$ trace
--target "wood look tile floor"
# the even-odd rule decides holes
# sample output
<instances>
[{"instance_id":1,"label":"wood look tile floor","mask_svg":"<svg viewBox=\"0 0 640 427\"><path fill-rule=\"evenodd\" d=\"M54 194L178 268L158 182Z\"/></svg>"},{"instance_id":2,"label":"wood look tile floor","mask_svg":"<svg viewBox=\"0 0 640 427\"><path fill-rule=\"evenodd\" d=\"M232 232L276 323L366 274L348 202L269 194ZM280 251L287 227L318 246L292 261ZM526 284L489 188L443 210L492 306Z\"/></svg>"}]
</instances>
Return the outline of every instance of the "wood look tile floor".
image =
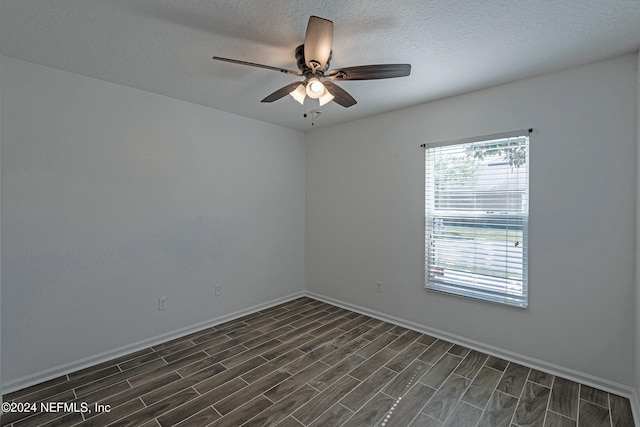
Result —
<instances>
[{"instance_id":1,"label":"wood look tile floor","mask_svg":"<svg viewBox=\"0 0 640 427\"><path fill-rule=\"evenodd\" d=\"M489 426L592 427L600 426L627 427L634 425L628 399L583 385L312 299L304 297L199 332L33 386L4 396L4 402L46 402L51 410L2 414L2 425L25 426L248 426L314 427L318 426L443 427ZM66 412L55 403L77 404L77 411Z\"/></svg>"}]
</instances>

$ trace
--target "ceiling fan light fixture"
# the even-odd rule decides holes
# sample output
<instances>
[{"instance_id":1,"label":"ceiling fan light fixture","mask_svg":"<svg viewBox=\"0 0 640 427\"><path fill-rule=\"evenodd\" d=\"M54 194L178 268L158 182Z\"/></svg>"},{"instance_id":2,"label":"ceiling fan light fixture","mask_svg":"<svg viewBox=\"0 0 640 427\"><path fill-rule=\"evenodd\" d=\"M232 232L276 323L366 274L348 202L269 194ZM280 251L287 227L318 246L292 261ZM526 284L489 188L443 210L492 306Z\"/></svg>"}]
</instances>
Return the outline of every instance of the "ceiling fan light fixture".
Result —
<instances>
[{"instance_id":1,"label":"ceiling fan light fixture","mask_svg":"<svg viewBox=\"0 0 640 427\"><path fill-rule=\"evenodd\" d=\"M325 94L320 97L319 100L319 106L322 106L330 102L334 99L334 95L328 92L330 91L325 90Z\"/></svg>"},{"instance_id":2,"label":"ceiling fan light fixture","mask_svg":"<svg viewBox=\"0 0 640 427\"><path fill-rule=\"evenodd\" d=\"M304 105L304 100L306 96L306 92L304 84L300 83L302 84L298 85L296 89L289 93L296 101L302 105Z\"/></svg>"},{"instance_id":3,"label":"ceiling fan light fixture","mask_svg":"<svg viewBox=\"0 0 640 427\"><path fill-rule=\"evenodd\" d=\"M388 79L409 76L411 71L411 64L381 64L354 66L331 70L329 65L332 57L333 21L315 16L310 16L304 42L295 49L295 55L298 71L235 59L213 56L214 60L227 62L240 65L266 69L304 78L304 81L292 82L265 97L261 102L271 103L289 95L303 106L307 96L313 99L318 99L321 106L333 101L340 106L347 108L357 104L356 100L346 91L332 81Z\"/></svg>"},{"instance_id":4,"label":"ceiling fan light fixture","mask_svg":"<svg viewBox=\"0 0 640 427\"><path fill-rule=\"evenodd\" d=\"M313 77L308 80L306 87L306 95L313 99L317 99L326 94L326 90L322 82L316 77Z\"/></svg>"}]
</instances>

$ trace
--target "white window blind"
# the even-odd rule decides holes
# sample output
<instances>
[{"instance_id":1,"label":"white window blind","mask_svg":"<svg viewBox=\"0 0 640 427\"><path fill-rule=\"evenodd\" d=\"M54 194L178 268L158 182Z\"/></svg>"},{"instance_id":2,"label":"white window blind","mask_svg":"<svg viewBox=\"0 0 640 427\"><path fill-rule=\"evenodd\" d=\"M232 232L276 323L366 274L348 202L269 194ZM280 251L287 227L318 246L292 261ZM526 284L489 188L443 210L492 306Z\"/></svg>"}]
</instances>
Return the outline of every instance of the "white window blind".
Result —
<instances>
[{"instance_id":1,"label":"white window blind","mask_svg":"<svg viewBox=\"0 0 640 427\"><path fill-rule=\"evenodd\" d=\"M425 144L425 285L427 289L521 307L527 307L527 267L529 192L529 130L436 144Z\"/></svg>"}]
</instances>

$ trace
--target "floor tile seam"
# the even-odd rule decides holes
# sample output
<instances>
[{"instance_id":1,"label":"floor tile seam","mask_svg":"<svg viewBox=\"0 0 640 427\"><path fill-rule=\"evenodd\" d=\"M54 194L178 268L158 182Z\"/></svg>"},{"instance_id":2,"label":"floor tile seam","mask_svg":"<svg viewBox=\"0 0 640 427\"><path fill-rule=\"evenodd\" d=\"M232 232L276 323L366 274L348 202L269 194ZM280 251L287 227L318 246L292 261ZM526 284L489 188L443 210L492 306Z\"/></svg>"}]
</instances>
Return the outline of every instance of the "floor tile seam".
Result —
<instances>
[{"instance_id":1,"label":"floor tile seam","mask_svg":"<svg viewBox=\"0 0 640 427\"><path fill-rule=\"evenodd\" d=\"M347 353L341 358L334 363L329 366L333 366L341 362L352 355L362 348L363 347L359 347L359 348L353 351ZM356 337L354 340L351 340L346 343L342 346L339 347L335 350L328 354L324 356L320 359L322 361L329 356L340 349L347 346L351 343L357 339Z\"/></svg>"},{"instance_id":2,"label":"floor tile seam","mask_svg":"<svg viewBox=\"0 0 640 427\"><path fill-rule=\"evenodd\" d=\"M250 345L257 341L263 340L265 335L268 335L281 328L276 328L278 329L265 333L255 330L261 334L261 335L250 339L245 341L244 341L239 342L249 348L253 348L258 347L256 346L252 347L248 347ZM285 331L275 336L272 338L276 338L281 335L292 331ZM231 339L239 339L246 334L241 335L236 337L232 337ZM255 332L250 330L247 334L252 332ZM263 343L259 344L257 345L259 346Z\"/></svg>"},{"instance_id":3,"label":"floor tile seam","mask_svg":"<svg viewBox=\"0 0 640 427\"><path fill-rule=\"evenodd\" d=\"M86 383L83 382L72 388L74 395L78 399L78 395L77 393L78 389L98 382L105 379L108 379L126 372L128 371L120 371L122 372L115 373L106 377L102 377ZM116 384L121 381L117 381L112 383L106 384L87 394L91 394L91 393L106 389L107 388ZM149 371L144 371L135 376L122 378L126 380L131 387L130 380L137 376L142 375ZM144 365L140 365L130 369L135 369ZM163 366L167 366L166 362Z\"/></svg>"},{"instance_id":4,"label":"floor tile seam","mask_svg":"<svg viewBox=\"0 0 640 427\"><path fill-rule=\"evenodd\" d=\"M498 369L487 365L483 363L483 364L480 369L480 370L484 367L491 369L500 373L503 374L504 374L505 371L502 371ZM501 376L502 379L502 374Z\"/></svg>"},{"instance_id":5,"label":"floor tile seam","mask_svg":"<svg viewBox=\"0 0 640 427\"><path fill-rule=\"evenodd\" d=\"M347 393L347 395L341 397L337 402L339 404L343 407L351 412L352 412L352 416L354 415L364 407L370 402L374 400L379 394L384 394L388 396L387 394L383 392L383 391L389 383L391 381L388 381L385 385L381 387L368 399L361 405L355 410L353 410L347 407L343 404L340 402L350 393ZM397 399L392 397L393 400ZM353 378L357 380L356 378L352 377ZM357 386L353 388L355 389ZM346 420L345 423L347 422Z\"/></svg>"},{"instance_id":6,"label":"floor tile seam","mask_svg":"<svg viewBox=\"0 0 640 427\"><path fill-rule=\"evenodd\" d=\"M245 323L249 326L253 326L257 323L261 323L260 322L269 320L273 322L278 321L272 316L267 315L269 314L263 315L265 314L258 316L255 317L255 318L243 321Z\"/></svg>"},{"instance_id":7,"label":"floor tile seam","mask_svg":"<svg viewBox=\"0 0 640 427\"><path fill-rule=\"evenodd\" d=\"M464 400L463 399L466 392L471 385L471 383L468 388L465 391L460 399L460 401L480 410L484 413L484 412L487 408L490 400L496 390L495 389L495 388L491 390L491 396L487 401L484 406L485 407L481 407L471 402Z\"/></svg>"},{"instance_id":8,"label":"floor tile seam","mask_svg":"<svg viewBox=\"0 0 640 427\"><path fill-rule=\"evenodd\" d=\"M322 325L312 330L307 332L307 333L315 338L319 338L327 334L332 332L334 330L338 330L343 331L336 327L322 333L318 335L314 335L314 333L316 330L324 328L326 325L327 324L322 324ZM349 331L345 331L346 334Z\"/></svg>"},{"instance_id":9,"label":"floor tile seam","mask_svg":"<svg viewBox=\"0 0 640 427\"><path fill-rule=\"evenodd\" d=\"M337 383L344 378L348 376L349 377L353 380L355 380L360 383L361 381L349 374L358 367L352 369L344 374L328 385L323 389L319 389L319 388L310 384L311 381L323 374L323 373L328 371L331 367L322 372L321 374L317 375L308 381L307 383L312 387L319 390L321 392L323 392L327 390L333 385Z\"/></svg>"},{"instance_id":10,"label":"floor tile seam","mask_svg":"<svg viewBox=\"0 0 640 427\"><path fill-rule=\"evenodd\" d=\"M362 363L361 364L365 363L370 360L379 353L387 347L383 347L376 352L371 355L372 356L365 357L359 354L358 353L358 352L353 353L364 359ZM396 354L395 353L394 358L398 353L397 351ZM391 351L394 351L390 349L388 349ZM364 348L363 346L361 349Z\"/></svg>"},{"instance_id":11,"label":"floor tile seam","mask_svg":"<svg viewBox=\"0 0 640 427\"><path fill-rule=\"evenodd\" d=\"M300 359L306 356L307 356L308 353L302 352L302 354L290 362L280 368L284 368L283 369L292 364L297 362L299 358ZM319 359L310 364L294 374L290 374L292 378L293 377L306 369L310 366L317 362L321 362L322 360L323 359ZM327 363L324 364L327 365L327 369L326 369L316 376L320 375L333 366L334 365L330 365ZM299 350L297 348L293 350Z\"/></svg>"},{"instance_id":12,"label":"floor tile seam","mask_svg":"<svg viewBox=\"0 0 640 427\"><path fill-rule=\"evenodd\" d=\"M324 415L333 405L331 405L331 406L323 411L316 417L310 420L309 421L309 422L305 424L302 425L309 426L313 425L313 423Z\"/></svg>"},{"instance_id":13,"label":"floor tile seam","mask_svg":"<svg viewBox=\"0 0 640 427\"><path fill-rule=\"evenodd\" d=\"M306 315L302 314L313 310L315 309L305 308L307 309L297 309L274 315L274 316L270 317L276 321L284 321L291 318L299 315L305 317L310 315ZM312 315L314 314L324 312L320 309L315 311ZM328 315L331 313L327 314ZM325 317L327 316L322 316Z\"/></svg>"},{"instance_id":14,"label":"floor tile seam","mask_svg":"<svg viewBox=\"0 0 640 427\"><path fill-rule=\"evenodd\" d=\"M440 385L429 399L425 403L420 410L421 413L426 406L437 394L447 382L451 377L455 376L465 380L469 379L458 374L451 372ZM471 386L471 380L465 388L460 394L455 403L452 407L455 408L459 403L464 395ZM454 413L453 409L442 422L443 426L448 418ZM433 388L427 384L420 383L427 386Z\"/></svg>"},{"instance_id":15,"label":"floor tile seam","mask_svg":"<svg viewBox=\"0 0 640 427\"><path fill-rule=\"evenodd\" d=\"M265 378L268 375L276 371L273 371L255 381L251 383L240 377L234 377L239 379L244 382L245 382L245 386L244 386L236 391L230 395L214 403L217 403L245 389L249 386L260 380ZM286 373L288 376L272 386L255 396L252 400L259 396L264 395L267 391L272 389L273 388L278 386L286 381L292 377L292 375L287 373L287 372L282 371L282 373ZM267 397L267 396L263 396L266 398L270 401L273 401ZM215 390L215 388L212 390L207 391L207 393L211 392L211 391ZM225 384L224 383L219 386L217 387L219 387Z\"/></svg>"},{"instance_id":16,"label":"floor tile seam","mask_svg":"<svg viewBox=\"0 0 640 427\"><path fill-rule=\"evenodd\" d=\"M391 406L378 421L378 423L376 423L376 426L380 425L384 426L388 420L386 420L389 416L390 414L394 412L395 408L399 403L402 398L402 396L401 396L397 398L390 396L387 394L383 392L380 393L383 394L388 397L392 399L394 403ZM418 411L418 412L414 418L412 418L411 423L421 412L422 411Z\"/></svg>"},{"instance_id":17,"label":"floor tile seam","mask_svg":"<svg viewBox=\"0 0 640 427\"><path fill-rule=\"evenodd\" d=\"M581 393L581 389L582 385L579 383L575 383L578 384L577 399L577 403L576 401L577 406L576 417L575 419L570 416L560 413L551 409L551 399L556 381L556 376L553 376L551 388L551 391L549 395L549 403L547 409L547 411L553 412L572 420L576 421L577 425L579 418L578 419L581 396L580 398ZM536 384L538 383L533 382Z\"/></svg>"},{"instance_id":18,"label":"floor tile seam","mask_svg":"<svg viewBox=\"0 0 640 427\"><path fill-rule=\"evenodd\" d=\"M515 421L518 408L522 400L526 387L526 383L525 381L525 386L523 386L519 396L517 397L517 401L515 407L514 413L512 414L511 423L517 426L520 426ZM506 393L504 393L510 396L514 396L512 394ZM507 370L505 367L505 375Z\"/></svg>"},{"instance_id":19,"label":"floor tile seam","mask_svg":"<svg viewBox=\"0 0 640 427\"><path fill-rule=\"evenodd\" d=\"M473 378L466 377L462 375L458 374L456 374L469 379L470 379L471 382L469 387L470 387L479 375L482 369L486 365L483 364L476 372L473 376ZM466 357L464 357L457 366L452 373L456 373L455 372L458 368L464 361ZM489 369L492 369L498 372L501 372L496 369L486 366ZM496 387L499 382L499 380L493 388L494 391Z\"/></svg>"},{"instance_id":20,"label":"floor tile seam","mask_svg":"<svg viewBox=\"0 0 640 427\"><path fill-rule=\"evenodd\" d=\"M303 347L307 345L312 341L320 339L331 332L332 331L329 331L319 336L314 336L310 334L313 338L305 343L295 348L305 353L310 353L316 349L316 348L313 347L307 352L299 347ZM328 345L334 345L332 344L335 340L335 339L339 337L341 335L338 335L338 336L331 339L319 346L318 348Z\"/></svg>"},{"instance_id":21,"label":"floor tile seam","mask_svg":"<svg viewBox=\"0 0 640 427\"><path fill-rule=\"evenodd\" d=\"M203 350L205 354L209 357L214 357L219 354L230 349L239 346L241 346L245 349L241 352L237 354L239 354L244 352L245 351L249 350L247 347L240 343L225 349L223 349L214 353L209 353L208 351L212 349L204 350ZM224 360L229 359L227 358L225 359L221 359ZM215 362L218 363L220 362Z\"/></svg>"},{"instance_id":22,"label":"floor tile seam","mask_svg":"<svg viewBox=\"0 0 640 427\"><path fill-rule=\"evenodd\" d=\"M458 405L462 402L463 403L467 403L468 405L468 402L462 401L462 395L455 403L452 407L452 408L449 413L441 423L442 423L443 426L446 425L447 421L454 416L455 410ZM423 408L426 407L426 403ZM428 414L424 414L428 416L430 415ZM422 412L422 411L423 410L419 411Z\"/></svg>"},{"instance_id":23,"label":"floor tile seam","mask_svg":"<svg viewBox=\"0 0 640 427\"><path fill-rule=\"evenodd\" d=\"M116 419L111 421L106 425L109 426L110 426L124 419L124 418L136 413L137 411L130 414L123 415ZM137 399L138 400L142 403L145 408L147 408L146 404L142 401L142 400L139 396L126 402L127 403L129 402ZM81 423L76 424L77 425Z\"/></svg>"},{"instance_id":24,"label":"floor tile seam","mask_svg":"<svg viewBox=\"0 0 640 427\"><path fill-rule=\"evenodd\" d=\"M317 319L311 319L303 318L305 319L300 319L296 321L291 323L290 325L296 329L300 329L306 327L310 324L316 322L320 324L318 327L325 325L318 321L323 318ZM299 323L297 322L301 323L294 326L294 324Z\"/></svg>"},{"instance_id":25,"label":"floor tile seam","mask_svg":"<svg viewBox=\"0 0 640 427\"><path fill-rule=\"evenodd\" d=\"M580 384L578 397L578 401L576 419L576 425L577 427L580 419L580 402L581 398L580 397L582 390L582 384ZM555 381L555 376L554 379Z\"/></svg>"},{"instance_id":26,"label":"floor tile seam","mask_svg":"<svg viewBox=\"0 0 640 427\"><path fill-rule=\"evenodd\" d=\"M390 349L393 350L394 350L398 352L398 354L403 353L401 352L409 348L413 343L417 341L417 338L414 339L403 346L401 350ZM388 347L396 341L393 341L386 346ZM423 350L425 351L428 349L426 348ZM401 337L399 335L397 339ZM391 335L393 335L392 333Z\"/></svg>"},{"instance_id":27,"label":"floor tile seam","mask_svg":"<svg viewBox=\"0 0 640 427\"><path fill-rule=\"evenodd\" d=\"M206 411L204 410L210 409L214 410L217 415L220 417L213 421L215 422L223 417L212 405L210 405L193 414L190 415L186 418L178 422L182 423L196 416L201 412ZM162 426L159 421L158 418L160 417L153 418L156 422L158 426ZM206 425L212 425L210 424L212 423L208 424Z\"/></svg>"},{"instance_id":28,"label":"floor tile seam","mask_svg":"<svg viewBox=\"0 0 640 427\"><path fill-rule=\"evenodd\" d=\"M265 395L266 392L270 390L270 389L261 393L261 397L262 396L268 400L273 405L274 405L279 402L274 402L272 399ZM302 387L303 386L296 388L293 393Z\"/></svg>"},{"instance_id":29,"label":"floor tile seam","mask_svg":"<svg viewBox=\"0 0 640 427\"><path fill-rule=\"evenodd\" d=\"M180 374L174 369L163 373L160 373L159 376L155 375L150 378L140 382L135 386L129 381L141 376L145 375L151 372L152 370L141 373L135 376L126 378L127 383L133 388L147 383L154 380L165 376L175 372L180 376ZM95 392L106 389L106 388L117 384L121 381L107 385L101 388L94 391ZM159 367L154 369L154 370L167 367L170 364L166 364Z\"/></svg>"},{"instance_id":30,"label":"floor tile seam","mask_svg":"<svg viewBox=\"0 0 640 427\"><path fill-rule=\"evenodd\" d=\"M185 336L177 339L185 343L186 344L181 344L181 342L177 342L173 345L167 346L161 349L154 349L151 347L149 347L152 351L134 358L118 363L118 367L123 368L120 366L139 358L149 357L147 356L154 354L157 356L150 360L152 360L172 354L192 347L198 344L194 342L190 339L185 339ZM191 344L187 346L182 348L175 349L172 347L177 347L180 345Z\"/></svg>"},{"instance_id":31,"label":"floor tile seam","mask_svg":"<svg viewBox=\"0 0 640 427\"><path fill-rule=\"evenodd\" d=\"M205 328L201 330L194 333L184 335L184 336L176 338L176 342L180 339L184 339L194 345L198 344L194 340L209 333L218 332L214 329L209 327L210 328ZM157 351L159 350L155 349L153 349Z\"/></svg>"},{"instance_id":32,"label":"floor tile seam","mask_svg":"<svg viewBox=\"0 0 640 427\"><path fill-rule=\"evenodd\" d=\"M298 332L286 340L281 339L283 336L289 333L292 333L296 330L294 330L274 338L279 340L283 344L279 344L281 345L275 347L274 349L278 347L290 344L293 341L300 339L306 335L310 336L298 346L306 344L312 340L318 338L303 332Z\"/></svg>"},{"instance_id":33,"label":"floor tile seam","mask_svg":"<svg viewBox=\"0 0 640 427\"><path fill-rule=\"evenodd\" d=\"M446 382L446 379L434 392L423 404L420 408L416 415L411 421L412 422L422 413L423 413L428 416L430 416L430 415L423 412L426 407L429 403L437 394L439 390L443 387ZM455 408L466 391L466 388L465 390L460 396L453 407ZM446 419L442 421L438 419L436 420L440 422L443 426L446 420L451 414L444 418ZM419 383L425 386L430 387L431 389L435 389L434 388L430 386L423 383ZM405 396L404 395L400 397L399 396L398 400Z\"/></svg>"},{"instance_id":34,"label":"floor tile seam","mask_svg":"<svg viewBox=\"0 0 640 427\"><path fill-rule=\"evenodd\" d=\"M185 402L180 405L171 408L169 412L175 409L177 409L184 405L190 404L193 400L201 398L206 395L211 394L220 387L224 386L225 382L216 387L205 392L201 393L194 388L195 384L187 388L192 388L198 395L198 396ZM217 403L227 398L228 396L225 396L213 402L208 406L197 412L200 412L210 407L217 412L220 417L224 416L213 406ZM240 378L240 380L245 382L245 386L233 393L230 396L235 393L244 389L244 388L250 384L248 383ZM180 391L181 393L184 389Z\"/></svg>"},{"instance_id":35,"label":"floor tile seam","mask_svg":"<svg viewBox=\"0 0 640 427\"><path fill-rule=\"evenodd\" d=\"M237 325L235 324L245 323L245 321L241 319L246 316L241 316L241 317L230 319L220 323L211 326L210 328L213 330L219 331L223 331L231 327Z\"/></svg>"},{"instance_id":36,"label":"floor tile seam","mask_svg":"<svg viewBox=\"0 0 640 427\"><path fill-rule=\"evenodd\" d=\"M459 362L442 381L440 385L438 387L438 391L442 386L451 376L455 375L461 378L467 379L469 379L461 375L455 373L455 371L462 361L462 357ZM428 372L436 366L437 362L436 361L429 369L418 381L422 384L426 385L433 388L433 386L426 384L422 382L421 381ZM471 380L469 384L468 388L471 384ZM453 355L453 356L458 357L458 356ZM439 358L438 361L440 360ZM428 362L423 362L426 363ZM466 388L465 391L466 393Z\"/></svg>"},{"instance_id":37,"label":"floor tile seam","mask_svg":"<svg viewBox=\"0 0 640 427\"><path fill-rule=\"evenodd\" d=\"M321 390L320 390L309 383L313 378L312 379L306 382L301 384L292 391L289 393L283 396L278 400L275 401L264 394L266 393L275 387L276 386L269 388L271 389L266 390L262 393L264 396L266 398L274 404L279 403L299 390L304 387L307 386L312 388L320 393L323 391ZM294 377L296 375L291 375L291 376L284 380L283 381L283 382L288 380ZM316 376L316 377L320 375L326 371L326 369L321 373L317 375Z\"/></svg>"},{"instance_id":38,"label":"floor tile seam","mask_svg":"<svg viewBox=\"0 0 640 427\"><path fill-rule=\"evenodd\" d=\"M411 360L407 362L406 366L403 366L405 367L396 373L399 375L415 362L419 362L429 366L429 368L424 371L423 375L427 373L434 365L424 361L420 360L419 357L424 353L421 353ZM389 363L394 359L392 359L383 365L383 366L387 367L388 363ZM392 368L387 368L390 369Z\"/></svg>"},{"instance_id":39,"label":"floor tile seam","mask_svg":"<svg viewBox=\"0 0 640 427\"><path fill-rule=\"evenodd\" d=\"M580 401L584 401L587 403L592 404L601 408L605 409L610 410L610 407L604 406L586 399L580 397L578 401L578 404ZM607 396L607 400L609 400L609 396Z\"/></svg>"},{"instance_id":40,"label":"floor tile seam","mask_svg":"<svg viewBox=\"0 0 640 427\"><path fill-rule=\"evenodd\" d=\"M338 402L337 401L336 405L340 406L351 413L349 417L344 421L338 425L333 427L340 427L347 423L356 413Z\"/></svg>"},{"instance_id":41,"label":"floor tile seam","mask_svg":"<svg viewBox=\"0 0 640 427\"><path fill-rule=\"evenodd\" d=\"M545 423L546 425L546 420L549 413L549 412L553 412L550 410L551 402L551 397L553 388L550 388L550 390L547 397L547 404L544 412L543 419L543 427ZM531 382L532 384L536 384L537 385L535 382ZM579 395L579 389L578 391L578 397ZM528 374L530 375L531 370ZM577 418L576 420L575 419L577 425ZM555 381L555 376L554 378L554 383ZM525 383L525 388L526 386L526 381Z\"/></svg>"},{"instance_id":42,"label":"floor tile seam","mask_svg":"<svg viewBox=\"0 0 640 427\"><path fill-rule=\"evenodd\" d=\"M309 425L302 422L302 421L297 418L292 414L287 415L289 416L300 423L301 425L306 427L307 426Z\"/></svg>"},{"instance_id":43,"label":"floor tile seam","mask_svg":"<svg viewBox=\"0 0 640 427\"><path fill-rule=\"evenodd\" d=\"M216 362L218 363L225 368L225 370L233 369L233 368L238 366L245 362L247 361L245 361L233 366L227 366L223 363L222 362L224 361L219 361L221 362ZM260 357L265 360L265 363L269 361L260 355L256 355L255 357ZM243 373L243 375L249 372L251 371L246 371L248 372ZM226 358L228 359L224 359L224 360L228 360L231 358ZM253 359L251 358L252 359L247 359L249 360ZM255 369L254 367L252 370ZM256 368L258 367L257 365Z\"/></svg>"},{"instance_id":44,"label":"floor tile seam","mask_svg":"<svg viewBox=\"0 0 640 427\"><path fill-rule=\"evenodd\" d=\"M534 384L538 385L542 387L550 389L552 392L553 388L550 386L548 386L539 382L531 380L528 377L526 381L531 382Z\"/></svg>"},{"instance_id":45,"label":"floor tile seam","mask_svg":"<svg viewBox=\"0 0 640 427\"><path fill-rule=\"evenodd\" d=\"M497 388L501 383L507 372L507 368L504 369L506 370L502 371L501 370L502 374L496 385L495 389L503 393L516 398L519 402L525 387L523 386L520 392L517 396L510 392L502 390L500 390ZM526 379L525 381L525 386L526 384Z\"/></svg>"},{"instance_id":46,"label":"floor tile seam","mask_svg":"<svg viewBox=\"0 0 640 427\"><path fill-rule=\"evenodd\" d=\"M318 396L324 392L330 389L331 386L337 383L346 377L350 377L352 381L355 380L358 384L351 388L347 394L348 394L362 383L361 381L354 377L350 375L351 370L345 374L341 376L325 388L321 390L314 386L308 382L305 384L319 391L318 395L314 396L314 398ZM297 410L303 407L309 403L307 402L303 404L303 405L295 409ZM319 417L319 416L309 422L308 424L312 424L315 419ZM320 374L310 380L311 381L316 378L322 374ZM302 387L301 385L298 389Z\"/></svg>"},{"instance_id":47,"label":"floor tile seam","mask_svg":"<svg viewBox=\"0 0 640 427\"><path fill-rule=\"evenodd\" d=\"M203 342L205 342L209 340L199 341L197 342L192 339L190 339L187 341L193 345L190 346L195 346ZM227 336L223 334L213 337ZM204 333L203 335L205 335Z\"/></svg>"},{"instance_id":48,"label":"floor tile seam","mask_svg":"<svg viewBox=\"0 0 640 427\"><path fill-rule=\"evenodd\" d=\"M423 361L423 362L432 364L434 366L447 354L448 354L446 350L445 352L432 363L431 362ZM426 349L425 352L422 353L421 356L427 351L428 351L430 347Z\"/></svg>"},{"instance_id":49,"label":"floor tile seam","mask_svg":"<svg viewBox=\"0 0 640 427\"><path fill-rule=\"evenodd\" d=\"M160 418L170 412L187 404L200 397L200 395L197 390L194 389L192 385L175 393L161 400L150 405L146 405L139 396L138 398L145 406L147 408L157 405L160 407L160 403L169 399L175 396L180 393L182 393L190 388L192 390L196 393L196 397L193 397L183 402L177 406L169 406L164 408L163 412L158 414L154 414L154 419ZM134 414L138 412L137 410Z\"/></svg>"},{"instance_id":50,"label":"floor tile seam","mask_svg":"<svg viewBox=\"0 0 640 427\"><path fill-rule=\"evenodd\" d=\"M609 408L609 417L610 425L613 426L613 416L611 408L611 394L609 393L607 393L607 401Z\"/></svg>"},{"instance_id":51,"label":"floor tile seam","mask_svg":"<svg viewBox=\"0 0 640 427\"><path fill-rule=\"evenodd\" d=\"M202 393L200 392L196 389L194 387L195 384L187 388L191 388L194 392L195 391L197 395L197 397L200 397L204 395L206 393Z\"/></svg>"},{"instance_id":52,"label":"floor tile seam","mask_svg":"<svg viewBox=\"0 0 640 427\"><path fill-rule=\"evenodd\" d=\"M278 359L278 358L286 356L289 352L270 360L264 364L262 364L245 373L242 374L238 377L249 384L251 384L257 381L274 372L281 372L286 373L293 377L289 372L287 372L284 368L298 359L304 356L304 354L299 355L299 356L285 364L281 366L275 367L269 371L265 371L265 373L257 377L251 381L247 380L245 376L250 374L254 370L263 367L267 364L272 362Z\"/></svg>"},{"instance_id":53,"label":"floor tile seam","mask_svg":"<svg viewBox=\"0 0 640 427\"><path fill-rule=\"evenodd\" d=\"M275 337L254 347L247 347L247 350L238 354L239 355L248 352L254 351L255 353L261 356L286 343L281 341ZM273 341L277 341L277 343L270 344L274 347L268 346L263 349L259 349L257 348ZM228 357L230 358L236 355Z\"/></svg>"},{"instance_id":54,"label":"floor tile seam","mask_svg":"<svg viewBox=\"0 0 640 427\"><path fill-rule=\"evenodd\" d=\"M178 362L199 352L204 352L202 353L208 354L206 351L206 347L203 346L204 342L193 346L182 349L173 353L167 354L155 359L153 359L145 363L137 366L142 366L157 360L162 360L167 365ZM169 361L167 358L179 353L179 352L189 350L189 352L186 352L177 359Z\"/></svg>"},{"instance_id":55,"label":"floor tile seam","mask_svg":"<svg viewBox=\"0 0 640 427\"><path fill-rule=\"evenodd\" d=\"M562 417L567 419L568 420L575 421L577 424L579 413L578 416L575 418L577 419L574 419L565 415L551 409L547 409L545 412L551 413ZM546 422L546 418L545 416L545 420Z\"/></svg>"},{"instance_id":56,"label":"floor tile seam","mask_svg":"<svg viewBox=\"0 0 640 427\"><path fill-rule=\"evenodd\" d=\"M282 320L277 320L267 323L263 325L260 325L260 327L256 328L255 325L249 325L246 327L250 327L260 332L265 334L283 327L289 326L296 320L288 321L290 322L285 322L286 319ZM274 329L269 329L265 331L262 329L266 329L264 328L272 328ZM276 328L273 326L277 324ZM291 316L294 317L296 316ZM299 320L301 319L296 319Z\"/></svg>"},{"instance_id":57,"label":"floor tile seam","mask_svg":"<svg viewBox=\"0 0 640 427\"><path fill-rule=\"evenodd\" d=\"M128 392L134 388L131 384L127 378L126 380L125 380L129 386L129 389L123 390L117 393L113 394L101 399L96 402L104 402L108 399L114 397L115 397L122 393ZM142 396L135 396L128 400L119 404L116 407L135 399L140 397ZM78 398L74 389L74 397L75 395L77 400Z\"/></svg>"},{"instance_id":58,"label":"floor tile seam","mask_svg":"<svg viewBox=\"0 0 640 427\"><path fill-rule=\"evenodd\" d=\"M159 389L175 384L175 382L168 383L161 387L157 389L153 390L147 392L142 395L137 396L146 406L150 406L167 399L168 398L174 396L179 393L181 393L190 388L196 392L199 396L207 393L212 390L206 390L208 391L204 393L200 393L195 387L199 384L209 379L214 377L216 375L212 375L214 376L209 377L190 385L186 387L181 388L173 393L155 402L150 405L147 405L143 398L146 395ZM128 402L133 399L129 400L118 405L119 406ZM221 385L225 384L223 383L213 389L214 390ZM219 374L226 371L222 371L217 374Z\"/></svg>"}]
</instances>

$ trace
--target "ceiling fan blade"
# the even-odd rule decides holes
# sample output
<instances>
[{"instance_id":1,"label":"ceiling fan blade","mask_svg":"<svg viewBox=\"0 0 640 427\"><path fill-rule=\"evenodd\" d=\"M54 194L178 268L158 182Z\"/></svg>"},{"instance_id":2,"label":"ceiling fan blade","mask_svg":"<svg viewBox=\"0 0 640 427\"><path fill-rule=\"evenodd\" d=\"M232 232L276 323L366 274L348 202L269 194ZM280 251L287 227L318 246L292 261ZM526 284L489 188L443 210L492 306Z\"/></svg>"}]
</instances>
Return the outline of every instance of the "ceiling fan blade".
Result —
<instances>
[{"instance_id":1,"label":"ceiling fan blade","mask_svg":"<svg viewBox=\"0 0 640 427\"><path fill-rule=\"evenodd\" d=\"M296 88L303 83L297 82L293 82L277 90L260 101L267 103L273 102L287 95L296 89Z\"/></svg>"},{"instance_id":2,"label":"ceiling fan blade","mask_svg":"<svg viewBox=\"0 0 640 427\"><path fill-rule=\"evenodd\" d=\"M298 76L302 76L302 74L296 71L261 64L244 61L214 56L212 59L215 60L227 62L242 65L255 67L260 68L277 71L284 73L293 75Z\"/></svg>"},{"instance_id":3,"label":"ceiling fan blade","mask_svg":"<svg viewBox=\"0 0 640 427\"><path fill-rule=\"evenodd\" d=\"M329 20L315 16L310 16L308 23L304 43L304 54L306 65L312 70L323 70L326 64L329 59L332 47L333 27L333 22Z\"/></svg>"},{"instance_id":4,"label":"ceiling fan blade","mask_svg":"<svg viewBox=\"0 0 640 427\"><path fill-rule=\"evenodd\" d=\"M325 77L334 80L363 80L384 79L408 76L411 70L411 64L381 64L379 65L369 65L348 67L344 68L331 70Z\"/></svg>"},{"instance_id":5,"label":"ceiling fan blade","mask_svg":"<svg viewBox=\"0 0 640 427\"><path fill-rule=\"evenodd\" d=\"M324 81L323 83L326 89L330 94L334 96L333 101L346 108L355 105L357 102L349 93L332 82L328 81Z\"/></svg>"}]
</instances>

